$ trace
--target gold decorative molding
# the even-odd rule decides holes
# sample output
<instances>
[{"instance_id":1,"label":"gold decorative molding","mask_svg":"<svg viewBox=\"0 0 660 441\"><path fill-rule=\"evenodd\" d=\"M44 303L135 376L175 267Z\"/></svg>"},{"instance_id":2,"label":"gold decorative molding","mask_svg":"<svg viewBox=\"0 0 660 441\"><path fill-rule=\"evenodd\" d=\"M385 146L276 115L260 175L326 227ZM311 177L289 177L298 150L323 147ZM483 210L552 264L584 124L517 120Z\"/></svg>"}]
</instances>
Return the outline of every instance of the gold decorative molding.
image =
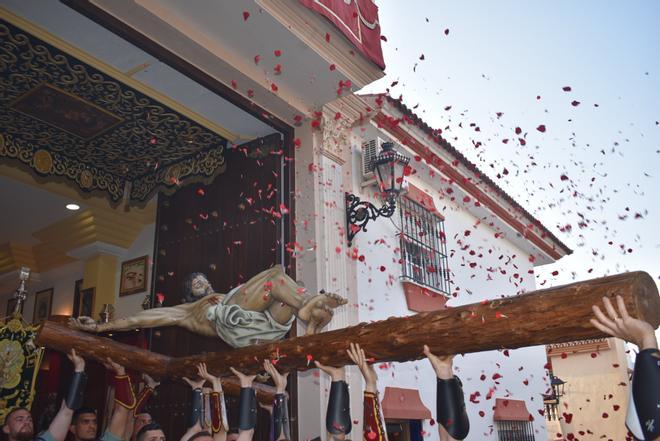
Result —
<instances>
[{"instance_id":1,"label":"gold decorative molding","mask_svg":"<svg viewBox=\"0 0 660 441\"><path fill-rule=\"evenodd\" d=\"M34 269L37 267L37 263L31 247L10 242L0 245L0 274L20 269L23 265Z\"/></svg>"},{"instance_id":2,"label":"gold decorative molding","mask_svg":"<svg viewBox=\"0 0 660 441\"><path fill-rule=\"evenodd\" d=\"M234 133L187 108L180 103L140 82L132 77L97 58L83 51L6 9L0 6L0 17L16 26L21 28L40 39L88 64L120 81L130 87L158 101L228 140L233 141L238 138Z\"/></svg>"},{"instance_id":3,"label":"gold decorative molding","mask_svg":"<svg viewBox=\"0 0 660 441\"><path fill-rule=\"evenodd\" d=\"M4 43L0 48L0 88L5 91L0 98L0 157L8 159L17 165L45 177L65 180L83 191L103 193L116 203L123 199L137 205L146 204L154 193L161 190L172 191L189 182L211 179L225 170L224 150L229 139L237 139L235 135L161 94L0 7L0 38Z\"/></svg>"}]
</instances>

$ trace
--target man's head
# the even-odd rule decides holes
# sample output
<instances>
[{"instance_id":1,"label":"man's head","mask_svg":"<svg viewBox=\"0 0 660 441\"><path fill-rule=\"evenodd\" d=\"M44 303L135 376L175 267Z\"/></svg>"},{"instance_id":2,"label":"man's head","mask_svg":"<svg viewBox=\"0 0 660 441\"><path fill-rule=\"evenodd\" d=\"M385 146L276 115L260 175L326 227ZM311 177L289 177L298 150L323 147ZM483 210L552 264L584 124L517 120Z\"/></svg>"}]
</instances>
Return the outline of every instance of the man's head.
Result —
<instances>
[{"instance_id":1,"label":"man's head","mask_svg":"<svg viewBox=\"0 0 660 441\"><path fill-rule=\"evenodd\" d=\"M160 425L152 422L152 423L144 425L137 434L136 441L165 441L165 435Z\"/></svg>"},{"instance_id":2,"label":"man's head","mask_svg":"<svg viewBox=\"0 0 660 441\"><path fill-rule=\"evenodd\" d=\"M149 424L154 423L152 417L149 413L145 412L139 414L135 417L133 429L133 434L132 439L135 440L137 439L137 433L145 426Z\"/></svg>"},{"instance_id":3,"label":"man's head","mask_svg":"<svg viewBox=\"0 0 660 441\"><path fill-rule=\"evenodd\" d=\"M25 408L20 407L11 411L6 417L4 427L3 425L2 430L7 436L10 441L32 441L34 434L34 429L32 417L29 411Z\"/></svg>"},{"instance_id":4,"label":"man's head","mask_svg":"<svg viewBox=\"0 0 660 441\"><path fill-rule=\"evenodd\" d=\"M98 426L96 411L95 409L87 407L83 407L74 412L71 425L69 430L73 435L75 441L92 441L96 439Z\"/></svg>"},{"instance_id":5,"label":"man's head","mask_svg":"<svg viewBox=\"0 0 660 441\"><path fill-rule=\"evenodd\" d=\"M197 272L189 274L184 283L184 293L188 302L195 301L207 295L213 294L213 289L205 274Z\"/></svg>"}]
</instances>

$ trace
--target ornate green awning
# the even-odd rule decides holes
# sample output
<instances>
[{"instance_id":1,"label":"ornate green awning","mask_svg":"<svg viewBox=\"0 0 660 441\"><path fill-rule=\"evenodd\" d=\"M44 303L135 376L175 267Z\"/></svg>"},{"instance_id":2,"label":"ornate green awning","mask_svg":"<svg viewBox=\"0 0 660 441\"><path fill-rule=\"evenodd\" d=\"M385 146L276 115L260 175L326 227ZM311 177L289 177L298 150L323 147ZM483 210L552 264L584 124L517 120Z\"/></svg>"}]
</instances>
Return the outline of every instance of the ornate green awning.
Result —
<instances>
[{"instance_id":1,"label":"ornate green awning","mask_svg":"<svg viewBox=\"0 0 660 441\"><path fill-rule=\"evenodd\" d=\"M180 186L192 181L211 180L225 169L224 151L232 134L118 71L4 10L0 10L3 17L0 21L0 161L26 168L39 175L66 180L86 192L101 191L114 203L124 199L133 204L145 204L156 191L174 191Z\"/></svg>"}]
</instances>

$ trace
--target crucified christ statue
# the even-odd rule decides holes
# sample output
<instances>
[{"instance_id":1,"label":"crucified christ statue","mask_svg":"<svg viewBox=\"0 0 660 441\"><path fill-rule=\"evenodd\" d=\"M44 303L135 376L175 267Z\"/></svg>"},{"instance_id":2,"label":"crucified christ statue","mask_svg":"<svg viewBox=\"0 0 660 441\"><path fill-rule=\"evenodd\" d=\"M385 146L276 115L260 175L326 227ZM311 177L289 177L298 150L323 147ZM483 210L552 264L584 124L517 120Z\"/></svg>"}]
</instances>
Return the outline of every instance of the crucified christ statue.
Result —
<instances>
[{"instance_id":1,"label":"crucified christ statue","mask_svg":"<svg viewBox=\"0 0 660 441\"><path fill-rule=\"evenodd\" d=\"M70 319L71 328L92 332L120 331L141 328L151 328L165 326L178 326L205 336L220 337L233 347L243 347L255 344L281 340L289 330L296 316L307 324L307 335L318 333L332 318L334 308L346 304L347 300L335 294L322 292L314 296L310 296L287 275L279 265L258 274L245 283L224 294L215 293L206 276L201 273L192 273L185 282L186 297L189 302L175 306L150 309L131 316L100 324L89 317L82 317Z\"/></svg>"}]
</instances>

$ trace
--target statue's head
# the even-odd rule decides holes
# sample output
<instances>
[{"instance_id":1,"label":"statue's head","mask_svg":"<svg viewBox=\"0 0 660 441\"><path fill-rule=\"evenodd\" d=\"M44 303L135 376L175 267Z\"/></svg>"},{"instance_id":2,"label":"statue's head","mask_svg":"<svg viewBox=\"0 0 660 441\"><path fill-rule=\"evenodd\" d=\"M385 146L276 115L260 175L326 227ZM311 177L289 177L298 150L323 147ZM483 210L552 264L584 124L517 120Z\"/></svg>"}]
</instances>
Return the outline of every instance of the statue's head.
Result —
<instances>
[{"instance_id":1,"label":"statue's head","mask_svg":"<svg viewBox=\"0 0 660 441\"><path fill-rule=\"evenodd\" d=\"M215 293L205 274L198 272L194 272L189 275L184 282L184 294L187 302L192 302L210 294Z\"/></svg>"}]
</instances>

